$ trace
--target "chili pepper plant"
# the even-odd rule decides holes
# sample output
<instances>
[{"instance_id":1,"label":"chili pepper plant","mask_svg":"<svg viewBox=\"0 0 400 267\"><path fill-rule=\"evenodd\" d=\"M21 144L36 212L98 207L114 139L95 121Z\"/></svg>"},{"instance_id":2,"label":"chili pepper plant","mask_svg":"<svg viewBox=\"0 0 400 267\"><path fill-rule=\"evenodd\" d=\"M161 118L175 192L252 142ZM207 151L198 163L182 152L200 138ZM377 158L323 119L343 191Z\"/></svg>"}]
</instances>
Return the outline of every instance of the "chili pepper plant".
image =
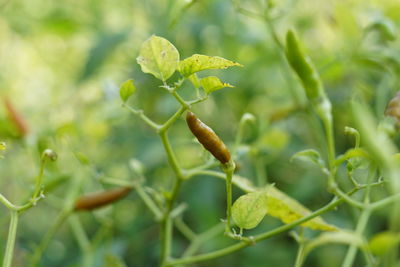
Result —
<instances>
[{"instance_id":1,"label":"chili pepper plant","mask_svg":"<svg viewBox=\"0 0 400 267\"><path fill-rule=\"evenodd\" d=\"M399 262L398 252L400 239L400 168L395 140L399 122L400 97L395 96L389 104L384 119L377 121L363 98L355 96L351 102L352 122L339 132L334 131L336 124L332 111L332 102L326 91L320 75L294 29L286 29L284 34L278 34L268 14L255 14L242 7L238 1L232 1L235 11L265 22L281 60L287 71L287 79L297 83L301 91L292 91L293 101L297 103L296 110L304 113L306 118L322 140L321 147L302 150L284 159L292 164L314 165L325 184L325 190L331 199L324 205L310 209L266 178L264 167L244 160L247 155L256 162L262 155L255 147L263 135L261 125L272 118L244 111L234 134L219 132L220 126L215 121L232 124L223 112L208 113L204 109L204 103L211 101L215 95L225 97L234 86L220 78L222 72L240 73L246 66L224 57L196 54L182 59L180 51L167 39L153 34L142 44L137 60L145 77L151 76L157 85L153 88L141 88L136 80L129 79L122 83L119 89L121 109L130 114L127 121L136 123L135 127L151 132L147 138L157 141L162 147L161 160L171 172L164 176L162 172L147 176L145 164L136 159L130 161L131 177L115 178L97 174L95 166L83 153L75 151L71 153L77 167L73 177L61 177L51 184L43 183L46 162L56 160L57 156L51 149L44 150L40 159L39 171L30 197L21 205L12 203L0 193L0 202L9 210L10 222L3 259L3 267L14 266L15 258L14 248L18 234L18 221L22 213L35 208L47 195L51 198L52 188L63 186L65 192L63 200L55 198L50 201L58 210L51 226L30 250L27 262L32 266L39 266L57 232L67 222L82 255L78 266L100 266L96 256L106 236L110 234L114 217L102 214L102 210L125 203L125 198L136 197L135 201L146 208L153 218L151 227L157 227L156 262L149 262L147 266L198 266L243 250L251 250L279 235L290 235L290 242L297 244L297 255L289 260L296 267L307 266L307 259L318 247L333 243L347 248L341 260L342 266L397 266ZM225 185L209 191L218 195L223 211L215 218L216 224L205 231L195 231L196 223L185 215L193 210L183 197L186 185L193 181L215 178ZM161 90L179 107L162 120L152 118L153 110L141 109L140 91ZM356 225L345 225L328 217L340 207L347 207L355 213ZM104 187L95 192L86 192L82 176L94 174ZM368 228L377 213L384 214L387 224L384 229L372 232ZM335 141L338 135L351 137L352 146L339 154ZM86 229L87 213L92 213L101 223L99 230ZM123 260L110 255L104 259L105 266L124 266ZM183 164L182 150L188 150L196 163ZM240 168L257 168L253 177L240 175ZM251 144L244 136L255 128L259 131ZM378 28L390 36L391 30L381 23ZM265 230L264 222L273 218L277 221ZM269 257L275 251L263 251L263 257ZM209 245L216 240L222 240L221 246ZM293 109L275 117L289 116ZM1 142L0 150L6 150L6 144ZM183 137L174 134L178 128ZM304 100L299 100L299 95L304 96Z\"/></svg>"}]
</instances>

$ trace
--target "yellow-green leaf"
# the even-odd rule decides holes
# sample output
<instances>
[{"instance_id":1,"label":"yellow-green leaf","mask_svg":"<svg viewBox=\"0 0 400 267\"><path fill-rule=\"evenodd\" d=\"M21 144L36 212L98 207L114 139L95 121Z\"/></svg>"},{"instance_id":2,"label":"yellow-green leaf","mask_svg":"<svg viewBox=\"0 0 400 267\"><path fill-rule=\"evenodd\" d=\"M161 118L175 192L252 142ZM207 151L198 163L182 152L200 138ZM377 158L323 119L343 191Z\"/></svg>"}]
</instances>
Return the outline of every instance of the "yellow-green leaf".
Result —
<instances>
[{"instance_id":1,"label":"yellow-green leaf","mask_svg":"<svg viewBox=\"0 0 400 267\"><path fill-rule=\"evenodd\" d=\"M287 224L293 222L306 216L312 213L296 200L290 197L276 188L271 186L267 188L266 192L267 196L267 204L268 214L274 217L278 218L283 222ZM316 217L300 225L316 230L331 231L337 230L336 227L327 223L320 217Z\"/></svg>"},{"instance_id":2,"label":"yellow-green leaf","mask_svg":"<svg viewBox=\"0 0 400 267\"><path fill-rule=\"evenodd\" d=\"M235 202L232 207L232 217L238 227L246 229L251 229L257 226L265 216L267 212L267 197L264 191L258 191L256 192L248 193L238 198Z\"/></svg>"},{"instance_id":3,"label":"yellow-green leaf","mask_svg":"<svg viewBox=\"0 0 400 267\"><path fill-rule=\"evenodd\" d=\"M225 69L229 67L236 66L242 66L241 64L225 59L221 57L201 55L199 54L195 54L183 60L179 64L179 70L183 76L187 77L195 73L203 70L212 69Z\"/></svg>"},{"instance_id":4,"label":"yellow-green leaf","mask_svg":"<svg viewBox=\"0 0 400 267\"><path fill-rule=\"evenodd\" d=\"M400 235L396 233L388 231L386 231L377 234L373 236L369 243L369 247L372 253L376 255L382 255L386 253L397 244L400 242Z\"/></svg>"},{"instance_id":5,"label":"yellow-green leaf","mask_svg":"<svg viewBox=\"0 0 400 267\"><path fill-rule=\"evenodd\" d=\"M141 48L139 56L137 57L137 61L141 68L143 72L152 74L157 78L165 82L175 72L179 65L179 53L173 44L164 38L153 35L147 40L143 44Z\"/></svg>"},{"instance_id":6,"label":"yellow-green leaf","mask_svg":"<svg viewBox=\"0 0 400 267\"><path fill-rule=\"evenodd\" d=\"M207 94L209 94L214 91L227 87L234 87L228 83L225 83L221 81L218 77L214 76L209 76L201 79L201 84Z\"/></svg>"},{"instance_id":7,"label":"yellow-green leaf","mask_svg":"<svg viewBox=\"0 0 400 267\"><path fill-rule=\"evenodd\" d=\"M132 79L126 81L121 85L120 90L120 96L122 100L124 103L128 100L130 96L134 94L136 90L136 88L134 84Z\"/></svg>"}]
</instances>

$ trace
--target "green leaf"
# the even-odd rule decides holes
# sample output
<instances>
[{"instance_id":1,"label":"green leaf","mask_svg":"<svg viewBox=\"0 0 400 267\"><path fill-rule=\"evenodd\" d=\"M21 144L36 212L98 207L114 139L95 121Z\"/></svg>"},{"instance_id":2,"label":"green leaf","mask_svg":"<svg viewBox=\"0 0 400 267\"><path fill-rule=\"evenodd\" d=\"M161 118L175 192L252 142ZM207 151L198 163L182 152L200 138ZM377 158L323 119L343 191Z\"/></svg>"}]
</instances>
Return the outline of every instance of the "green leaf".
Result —
<instances>
[{"instance_id":1,"label":"green leaf","mask_svg":"<svg viewBox=\"0 0 400 267\"><path fill-rule=\"evenodd\" d=\"M319 246L331 243L336 243L354 245L360 247L362 247L364 244L363 240L360 236L355 233L350 231L340 230L339 231L333 232L326 232L320 235L316 238L306 243L305 248L305 254L308 254L310 251Z\"/></svg>"},{"instance_id":2,"label":"green leaf","mask_svg":"<svg viewBox=\"0 0 400 267\"><path fill-rule=\"evenodd\" d=\"M136 90L136 88L132 79L125 81L120 87L120 96L121 98L124 103L128 100L130 96L134 94Z\"/></svg>"},{"instance_id":3,"label":"green leaf","mask_svg":"<svg viewBox=\"0 0 400 267\"><path fill-rule=\"evenodd\" d=\"M321 157L318 151L317 151L313 149L305 149L307 150L300 151L295 154L291 157L291 160L296 159L296 158L299 159L307 161L309 161L318 165L319 167L324 168L326 167L325 164L324 160Z\"/></svg>"},{"instance_id":4,"label":"green leaf","mask_svg":"<svg viewBox=\"0 0 400 267\"><path fill-rule=\"evenodd\" d=\"M388 231L383 232L379 233L372 237L369 243L369 247L372 253L376 255L382 255L386 253L397 244L400 242L400 235L396 233Z\"/></svg>"},{"instance_id":5,"label":"green leaf","mask_svg":"<svg viewBox=\"0 0 400 267\"><path fill-rule=\"evenodd\" d=\"M394 22L388 18L384 17L382 17L377 19L367 27L367 31L370 31L375 30L379 33L382 38L388 41L393 41L396 39L397 35L397 31L396 26Z\"/></svg>"},{"instance_id":6,"label":"green leaf","mask_svg":"<svg viewBox=\"0 0 400 267\"><path fill-rule=\"evenodd\" d=\"M179 65L179 53L173 44L164 38L153 35L147 40L143 44L141 48L139 56L137 57L137 61L141 68L144 73L149 73L153 75L160 80L165 81L173 75Z\"/></svg>"},{"instance_id":7,"label":"green leaf","mask_svg":"<svg viewBox=\"0 0 400 267\"><path fill-rule=\"evenodd\" d=\"M267 203L268 215L279 218L282 221L287 224L295 221L311 214L311 212L296 200L290 197L276 188L272 186L266 190L267 198ZM306 222L300 225L316 230L331 231L337 230L336 227L327 223L320 217L316 217L311 220Z\"/></svg>"},{"instance_id":8,"label":"green leaf","mask_svg":"<svg viewBox=\"0 0 400 267\"><path fill-rule=\"evenodd\" d=\"M232 217L238 227L246 229L251 229L257 226L265 216L267 212L267 197L264 191L259 191L255 192L249 193L238 198L235 202L232 207Z\"/></svg>"},{"instance_id":9,"label":"green leaf","mask_svg":"<svg viewBox=\"0 0 400 267\"><path fill-rule=\"evenodd\" d=\"M364 169L368 167L370 162L372 158L371 157L365 149L359 148L353 148L348 150L342 155L338 156L336 160L335 161L335 165L338 166L342 164L343 162L347 161L347 168L350 172L356 169Z\"/></svg>"},{"instance_id":10,"label":"green leaf","mask_svg":"<svg viewBox=\"0 0 400 267\"><path fill-rule=\"evenodd\" d=\"M225 83L221 81L218 77L214 76L209 76L201 79L201 84L207 94L209 94L214 91L227 87L234 87L228 83Z\"/></svg>"},{"instance_id":11,"label":"green leaf","mask_svg":"<svg viewBox=\"0 0 400 267\"><path fill-rule=\"evenodd\" d=\"M179 64L179 70L183 76L187 77L195 73L203 70L212 69L225 69L229 67L236 66L242 66L241 64L225 59L221 57L217 57L195 54L183 60Z\"/></svg>"},{"instance_id":12,"label":"green leaf","mask_svg":"<svg viewBox=\"0 0 400 267\"><path fill-rule=\"evenodd\" d=\"M120 259L116 256L111 254L109 254L105 256L105 260L104 267L126 267L126 264Z\"/></svg>"}]
</instances>

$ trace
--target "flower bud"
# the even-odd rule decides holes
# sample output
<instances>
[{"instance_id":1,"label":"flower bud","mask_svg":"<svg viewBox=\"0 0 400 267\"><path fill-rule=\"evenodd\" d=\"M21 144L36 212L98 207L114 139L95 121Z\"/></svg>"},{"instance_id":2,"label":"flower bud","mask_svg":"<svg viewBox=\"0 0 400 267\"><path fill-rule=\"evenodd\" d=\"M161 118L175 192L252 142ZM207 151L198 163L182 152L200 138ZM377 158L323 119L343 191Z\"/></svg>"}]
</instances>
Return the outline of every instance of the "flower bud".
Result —
<instances>
[{"instance_id":1,"label":"flower bud","mask_svg":"<svg viewBox=\"0 0 400 267\"><path fill-rule=\"evenodd\" d=\"M50 149L47 149L43 151L42 157L45 158L45 157L51 160L52 161L56 161L58 156L57 155L54 151Z\"/></svg>"}]
</instances>

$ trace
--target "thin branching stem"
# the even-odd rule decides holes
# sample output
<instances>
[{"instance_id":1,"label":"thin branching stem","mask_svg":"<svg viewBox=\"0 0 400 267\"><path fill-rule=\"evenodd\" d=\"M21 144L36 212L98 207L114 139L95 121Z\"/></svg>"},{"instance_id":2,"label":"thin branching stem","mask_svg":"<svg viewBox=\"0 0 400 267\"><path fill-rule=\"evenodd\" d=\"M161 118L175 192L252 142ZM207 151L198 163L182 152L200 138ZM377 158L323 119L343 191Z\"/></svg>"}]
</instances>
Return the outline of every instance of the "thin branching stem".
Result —
<instances>
[{"instance_id":1,"label":"thin branching stem","mask_svg":"<svg viewBox=\"0 0 400 267\"><path fill-rule=\"evenodd\" d=\"M3 267L11 267L12 265L13 254L15 245L17 231L18 223L18 217L19 219L18 211L12 210L11 213L10 225L9 228L6 249L3 262Z\"/></svg>"},{"instance_id":2,"label":"thin branching stem","mask_svg":"<svg viewBox=\"0 0 400 267\"><path fill-rule=\"evenodd\" d=\"M322 214L327 212L333 209L344 201L342 198L334 197L328 204L316 211L307 216L288 224L283 225L272 230L258 235L254 236L254 242L258 242L287 231ZM252 243L247 241L242 241L235 244L222 249L217 250L212 252L206 253L184 258L172 260L167 263L166 266L172 266L182 264L189 264L213 259L224 256L252 245ZM355 192L357 190L352 190L349 195Z\"/></svg>"}]
</instances>

